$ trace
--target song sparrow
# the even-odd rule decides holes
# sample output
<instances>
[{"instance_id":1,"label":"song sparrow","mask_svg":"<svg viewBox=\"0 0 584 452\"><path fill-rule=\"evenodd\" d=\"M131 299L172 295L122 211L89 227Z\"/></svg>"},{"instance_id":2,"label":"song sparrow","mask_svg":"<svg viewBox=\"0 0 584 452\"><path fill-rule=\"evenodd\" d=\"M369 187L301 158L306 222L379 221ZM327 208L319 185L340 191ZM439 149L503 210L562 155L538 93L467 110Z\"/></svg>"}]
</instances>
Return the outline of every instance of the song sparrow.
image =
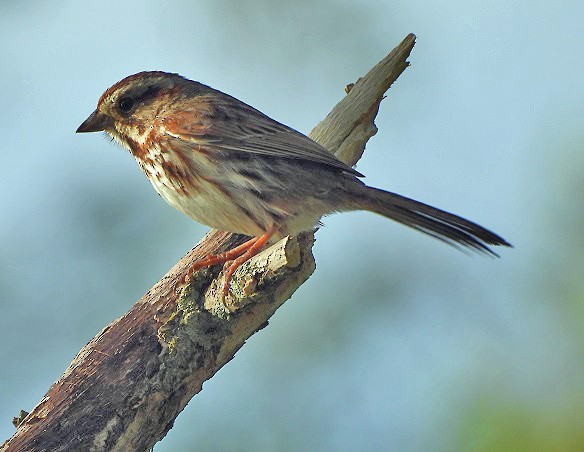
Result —
<instances>
[{"instance_id":1,"label":"song sparrow","mask_svg":"<svg viewBox=\"0 0 584 452\"><path fill-rule=\"evenodd\" d=\"M106 90L99 100L97 108L78 128L77 132L105 131L116 141L129 150L158 193L172 206L196 221L215 228L252 236L248 242L221 255L210 256L195 264L192 270L219 263L233 261L226 269L224 292L227 293L229 280L236 268L259 251L265 244L315 227L322 216L336 212L356 210L372 211L455 246L460 245L475 251L496 255L487 245L511 246L502 237L466 219L399 195L365 185L359 178L361 174L337 159L324 148L303 134L274 120L239 100L217 90L174 74L162 72L142 72L128 77Z\"/></svg>"}]
</instances>

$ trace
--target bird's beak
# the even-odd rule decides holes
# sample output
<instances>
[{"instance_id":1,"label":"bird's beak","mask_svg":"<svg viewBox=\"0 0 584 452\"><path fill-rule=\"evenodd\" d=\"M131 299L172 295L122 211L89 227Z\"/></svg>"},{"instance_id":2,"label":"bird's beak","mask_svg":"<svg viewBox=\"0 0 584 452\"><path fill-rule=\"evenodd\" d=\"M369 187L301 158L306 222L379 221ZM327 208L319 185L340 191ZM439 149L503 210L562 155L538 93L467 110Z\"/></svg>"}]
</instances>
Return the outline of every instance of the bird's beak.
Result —
<instances>
[{"instance_id":1,"label":"bird's beak","mask_svg":"<svg viewBox=\"0 0 584 452\"><path fill-rule=\"evenodd\" d=\"M113 118L102 113L96 110L77 128L76 133L82 133L103 131L113 126Z\"/></svg>"}]
</instances>

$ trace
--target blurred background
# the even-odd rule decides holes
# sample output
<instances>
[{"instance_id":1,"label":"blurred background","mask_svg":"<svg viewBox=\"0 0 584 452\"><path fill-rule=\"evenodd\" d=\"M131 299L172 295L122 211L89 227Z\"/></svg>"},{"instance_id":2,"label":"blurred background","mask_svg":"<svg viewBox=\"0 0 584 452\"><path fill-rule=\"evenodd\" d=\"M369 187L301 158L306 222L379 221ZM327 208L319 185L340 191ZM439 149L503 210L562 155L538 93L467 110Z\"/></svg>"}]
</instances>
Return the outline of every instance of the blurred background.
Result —
<instances>
[{"instance_id":1,"label":"blurred background","mask_svg":"<svg viewBox=\"0 0 584 452\"><path fill-rule=\"evenodd\" d=\"M516 246L497 260L465 255L417 233L365 212L331 216L316 236L317 272L272 319L193 399L155 451L450 450L584 450L584 98L583 81L584 5L581 1L455 1L442 4L427 0L189 1L12 2L0 0L0 134L0 186L0 440L13 435L12 417L21 409L31 410L79 351L103 327L129 309L207 230L166 205L155 193L129 153L94 134L75 135L74 130L93 111L101 92L124 76L143 70L174 71L227 92L306 134L344 96L344 86L360 77L412 31L419 37L410 59L412 64L390 90L376 121L379 130L358 166L369 184L395 191L467 217L497 231Z\"/></svg>"}]
</instances>

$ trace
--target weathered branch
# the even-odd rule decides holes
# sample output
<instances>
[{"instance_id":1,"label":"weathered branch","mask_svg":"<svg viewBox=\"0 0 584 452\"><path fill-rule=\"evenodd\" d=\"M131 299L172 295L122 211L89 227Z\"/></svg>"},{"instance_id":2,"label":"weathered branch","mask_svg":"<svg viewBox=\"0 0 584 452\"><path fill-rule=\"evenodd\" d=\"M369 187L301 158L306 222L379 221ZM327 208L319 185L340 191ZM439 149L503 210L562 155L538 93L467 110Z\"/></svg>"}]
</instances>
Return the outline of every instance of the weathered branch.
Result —
<instances>
[{"instance_id":1,"label":"weathered branch","mask_svg":"<svg viewBox=\"0 0 584 452\"><path fill-rule=\"evenodd\" d=\"M270 317L314 271L315 263L311 251L314 238L310 232L287 238L259 254L240 268L232 278L231 293L224 301L221 296L222 277L221 268L204 269L196 273L188 286L180 285L181 278L193 262L209 254L225 250L243 241L245 237L212 230L123 316L106 327L82 349L60 379L52 385L43 399L19 425L16 434L1 447L1 451L86 450L147 450L162 438L173 425L174 420L193 396L201 390L203 382L212 377L256 331L266 326ZM415 36L409 35L402 43L351 88L348 94L309 135L352 166L359 159L367 141L377 130L373 122L384 94L408 65L406 60L415 42Z\"/></svg>"}]
</instances>

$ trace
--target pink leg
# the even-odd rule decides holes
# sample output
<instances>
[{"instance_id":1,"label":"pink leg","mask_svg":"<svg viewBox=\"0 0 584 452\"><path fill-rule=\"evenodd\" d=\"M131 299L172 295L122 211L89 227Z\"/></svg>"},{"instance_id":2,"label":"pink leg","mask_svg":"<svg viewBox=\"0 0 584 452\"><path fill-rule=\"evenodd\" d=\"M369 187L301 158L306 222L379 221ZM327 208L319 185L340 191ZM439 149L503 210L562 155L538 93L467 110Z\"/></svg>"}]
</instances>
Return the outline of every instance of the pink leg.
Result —
<instances>
[{"instance_id":1,"label":"pink leg","mask_svg":"<svg viewBox=\"0 0 584 452\"><path fill-rule=\"evenodd\" d=\"M264 246L268 241L275 231L271 227L270 230L261 236L255 238L255 242L250 244L245 252L231 262L226 270L223 291L225 297L229 292L229 282L232 276L238 267L257 254Z\"/></svg>"},{"instance_id":2,"label":"pink leg","mask_svg":"<svg viewBox=\"0 0 584 452\"><path fill-rule=\"evenodd\" d=\"M224 295L227 295L229 291L229 282L233 274L237 269L241 265L259 252L267 242L273 234L276 229L270 228L266 233L259 237L255 237L240 245L232 249L222 253L208 256L194 263L186 272L182 279L183 282L188 281L193 273L199 269L230 261L232 261L226 269L223 291Z\"/></svg>"}]
</instances>

